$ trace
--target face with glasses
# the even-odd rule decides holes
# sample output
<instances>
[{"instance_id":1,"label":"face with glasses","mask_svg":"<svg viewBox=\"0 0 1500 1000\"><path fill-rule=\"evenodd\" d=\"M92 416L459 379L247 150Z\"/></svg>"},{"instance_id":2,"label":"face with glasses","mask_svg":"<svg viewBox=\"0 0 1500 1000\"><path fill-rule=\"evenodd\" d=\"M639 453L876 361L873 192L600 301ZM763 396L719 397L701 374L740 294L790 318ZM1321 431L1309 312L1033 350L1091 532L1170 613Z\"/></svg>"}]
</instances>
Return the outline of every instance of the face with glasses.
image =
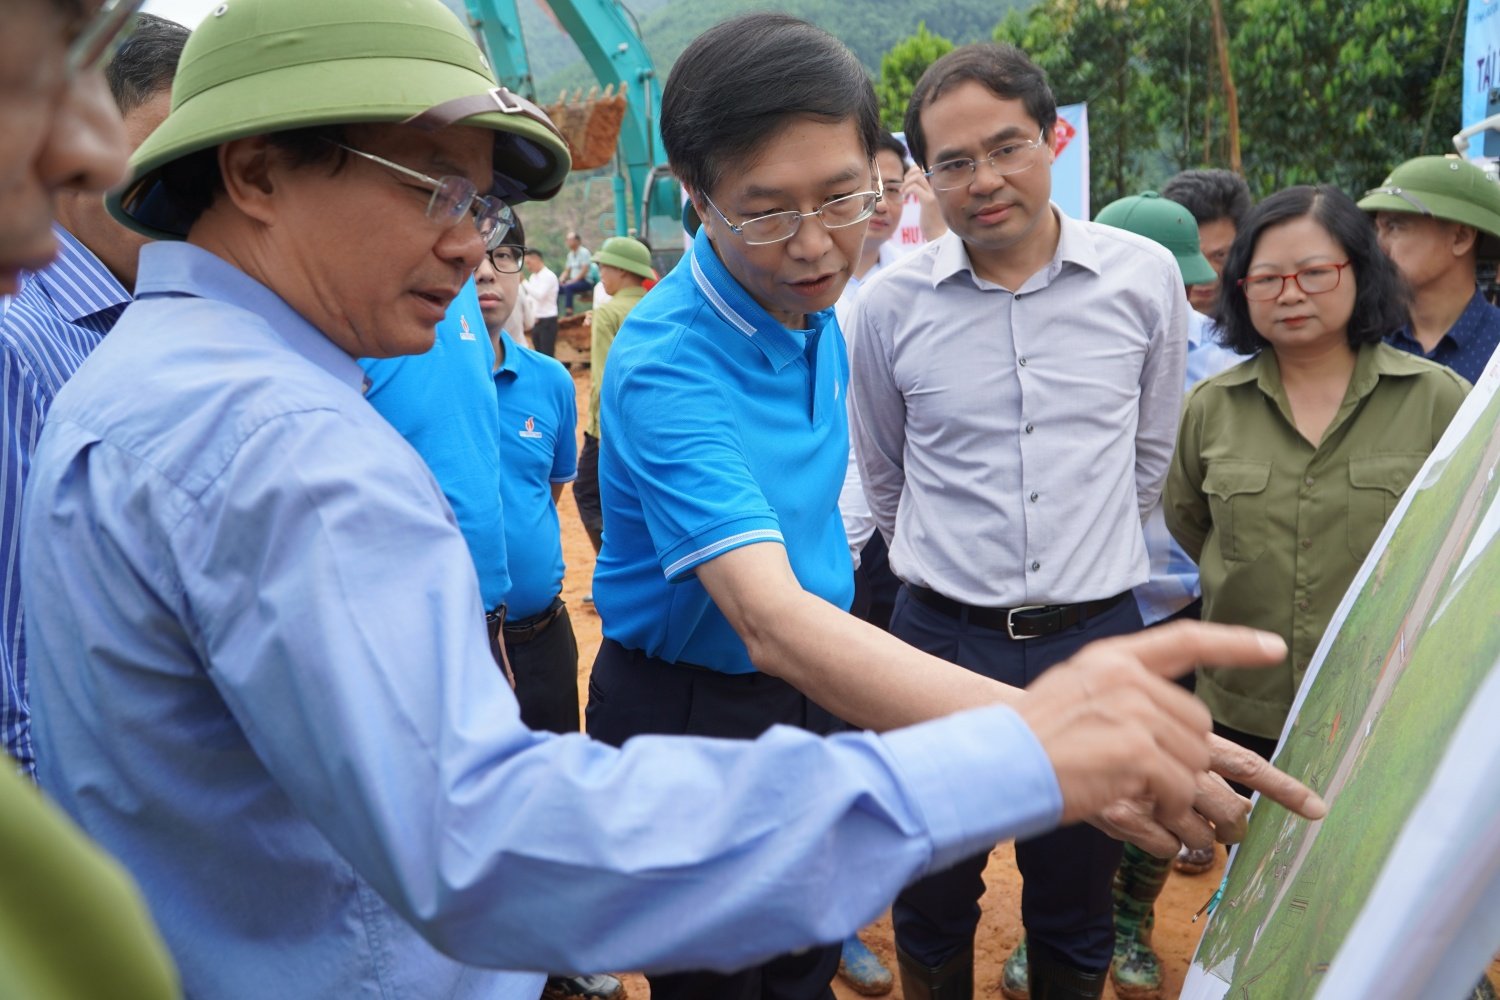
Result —
<instances>
[{"instance_id":1,"label":"face with glasses","mask_svg":"<svg viewBox=\"0 0 1500 1000\"><path fill-rule=\"evenodd\" d=\"M1050 207L1052 149L1050 138L1018 99L1001 98L981 83L969 80L950 88L922 109L920 115L928 151L928 174L946 224L963 239L971 255L1009 251L1035 238L1051 239L1054 225Z\"/></svg>"},{"instance_id":2,"label":"face with glasses","mask_svg":"<svg viewBox=\"0 0 1500 1000\"><path fill-rule=\"evenodd\" d=\"M56 254L57 246L51 230L54 198L66 190L100 193L123 179L128 152L120 117L98 65L86 65L80 57L85 41L90 52L102 44L94 40L112 29L107 25L90 33L91 18L71 24L64 19L55 0L18 0L6 5L0 32L0 295L17 291L20 270L44 268ZM111 15L116 29L123 23L114 6L100 12L95 4L86 6L90 15Z\"/></svg>"},{"instance_id":3,"label":"face with glasses","mask_svg":"<svg viewBox=\"0 0 1500 1000\"><path fill-rule=\"evenodd\" d=\"M517 303L521 283L525 247L518 244L504 243L490 250L475 271L476 285L480 304L487 326L493 333L509 318Z\"/></svg>"},{"instance_id":4,"label":"face with glasses","mask_svg":"<svg viewBox=\"0 0 1500 1000\"><path fill-rule=\"evenodd\" d=\"M865 243L867 247L878 246L891 238L899 226L903 208L902 185L905 169L901 158L891 150L881 148L876 154L877 175L881 183L880 191L882 196L876 205L870 218L866 232Z\"/></svg>"},{"instance_id":5,"label":"face with glasses","mask_svg":"<svg viewBox=\"0 0 1500 1000\"><path fill-rule=\"evenodd\" d=\"M753 159L727 165L712 191L692 193L694 205L721 261L742 287L779 322L796 329L804 325L806 314L831 307L840 295L857 260L869 218L878 199L872 168L852 120L834 123L798 118L773 136Z\"/></svg>"},{"instance_id":6,"label":"face with glasses","mask_svg":"<svg viewBox=\"0 0 1500 1000\"><path fill-rule=\"evenodd\" d=\"M1341 347L1348 349L1347 330L1356 297L1357 283L1346 249L1312 216L1303 216L1266 228L1256 241L1240 291L1244 294L1252 326L1278 353L1320 351Z\"/></svg>"},{"instance_id":7,"label":"face with glasses","mask_svg":"<svg viewBox=\"0 0 1500 1000\"><path fill-rule=\"evenodd\" d=\"M485 218L472 199L466 204L443 193L490 184L494 133L477 127L453 126L432 132L396 125L350 125L345 130L343 163L303 163L259 137L229 142L219 150L226 191L190 232L188 239L224 256L272 289L332 341L353 357L386 357L424 352L432 346L436 324L485 255ZM465 182L460 185L440 183L446 177Z\"/></svg>"}]
</instances>

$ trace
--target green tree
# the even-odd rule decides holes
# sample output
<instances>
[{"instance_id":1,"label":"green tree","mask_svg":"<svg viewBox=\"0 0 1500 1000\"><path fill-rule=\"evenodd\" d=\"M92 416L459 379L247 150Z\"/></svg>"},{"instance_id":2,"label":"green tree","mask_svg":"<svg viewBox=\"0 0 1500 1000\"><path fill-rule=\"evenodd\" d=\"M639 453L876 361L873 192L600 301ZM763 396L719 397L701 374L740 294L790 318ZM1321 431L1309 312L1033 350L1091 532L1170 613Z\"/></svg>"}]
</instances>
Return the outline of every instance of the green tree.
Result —
<instances>
[{"instance_id":1,"label":"green tree","mask_svg":"<svg viewBox=\"0 0 1500 1000\"><path fill-rule=\"evenodd\" d=\"M915 33L892 46L880 60L880 73L876 88L883 123L893 131L901 131L910 97L920 76L932 63L955 47L952 41L929 31L923 20L918 25Z\"/></svg>"}]
</instances>

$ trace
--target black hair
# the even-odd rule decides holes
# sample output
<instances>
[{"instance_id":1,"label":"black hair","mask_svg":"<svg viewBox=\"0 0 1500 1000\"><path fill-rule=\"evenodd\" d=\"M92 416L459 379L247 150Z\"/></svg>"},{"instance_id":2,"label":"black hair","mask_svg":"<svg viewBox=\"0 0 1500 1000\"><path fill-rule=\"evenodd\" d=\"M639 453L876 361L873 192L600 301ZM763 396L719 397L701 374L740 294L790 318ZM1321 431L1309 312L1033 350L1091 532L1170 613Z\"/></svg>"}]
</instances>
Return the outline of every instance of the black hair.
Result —
<instances>
[{"instance_id":1,"label":"black hair","mask_svg":"<svg viewBox=\"0 0 1500 1000\"><path fill-rule=\"evenodd\" d=\"M106 69L106 77L113 97L121 113L127 114L156 95L160 91L171 87L182 52L190 33L187 28L167 19L139 12L135 29L113 56Z\"/></svg>"},{"instance_id":2,"label":"black hair","mask_svg":"<svg viewBox=\"0 0 1500 1000\"><path fill-rule=\"evenodd\" d=\"M529 246L526 249L526 255L534 255L539 259L544 259L544 253L539 247Z\"/></svg>"},{"instance_id":3,"label":"black hair","mask_svg":"<svg viewBox=\"0 0 1500 1000\"><path fill-rule=\"evenodd\" d=\"M1226 169L1195 169L1180 172L1168 180L1160 190L1160 195L1187 208L1198 224L1202 225L1226 218L1238 229L1252 206L1253 200L1247 182L1239 175Z\"/></svg>"},{"instance_id":4,"label":"black hair","mask_svg":"<svg viewBox=\"0 0 1500 1000\"><path fill-rule=\"evenodd\" d=\"M673 173L696 194L713 190L727 163L751 158L769 140L798 118L834 123L852 120L867 158L873 157L880 128L878 104L870 77L853 53L832 35L804 21L782 14L758 11L724 21L695 38L676 60L664 88L660 124L662 139Z\"/></svg>"},{"instance_id":5,"label":"black hair","mask_svg":"<svg viewBox=\"0 0 1500 1000\"><path fill-rule=\"evenodd\" d=\"M1247 214L1230 248L1222 275L1216 310L1222 342L1237 353L1250 355L1270 345L1253 326L1240 281L1246 277L1258 240L1268 228L1307 216L1322 226L1347 255L1357 291L1346 333L1351 348L1379 341L1408 321L1409 290L1392 260L1379 247L1373 221L1347 194L1332 185L1305 186L1287 188L1262 201Z\"/></svg>"},{"instance_id":6,"label":"black hair","mask_svg":"<svg viewBox=\"0 0 1500 1000\"><path fill-rule=\"evenodd\" d=\"M213 146L184 156L163 166L160 181L162 190L170 202L170 212L183 232L187 231L225 189L218 163L218 146ZM268 134L269 143L286 155L293 166L300 167L318 164L331 164L330 174L335 174L343 168L348 156L338 145L347 142L344 127L339 124L287 130Z\"/></svg>"},{"instance_id":7,"label":"black hair","mask_svg":"<svg viewBox=\"0 0 1500 1000\"><path fill-rule=\"evenodd\" d=\"M951 89L967 81L977 82L1000 98L1020 100L1029 116L1049 135L1057 120L1055 99L1043 70L1018 48L1006 43L978 43L960 47L939 58L920 77L914 89L906 112L904 125L907 144L916 163L926 169L928 149L920 118L921 111Z\"/></svg>"},{"instance_id":8,"label":"black hair","mask_svg":"<svg viewBox=\"0 0 1500 1000\"><path fill-rule=\"evenodd\" d=\"M894 136L890 131L882 129L878 135L875 147L875 153L885 151L894 153L905 169L909 163L909 158L907 150L903 143Z\"/></svg>"}]
</instances>

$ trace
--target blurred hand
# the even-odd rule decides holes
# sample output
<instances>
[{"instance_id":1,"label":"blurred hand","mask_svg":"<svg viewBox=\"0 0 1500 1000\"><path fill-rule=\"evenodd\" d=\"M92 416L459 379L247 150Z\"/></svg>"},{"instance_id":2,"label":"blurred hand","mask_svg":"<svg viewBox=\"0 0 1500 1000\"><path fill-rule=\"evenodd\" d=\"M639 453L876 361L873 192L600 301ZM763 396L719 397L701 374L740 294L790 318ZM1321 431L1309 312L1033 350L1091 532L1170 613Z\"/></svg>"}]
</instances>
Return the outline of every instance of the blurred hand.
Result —
<instances>
[{"instance_id":1,"label":"blurred hand","mask_svg":"<svg viewBox=\"0 0 1500 1000\"><path fill-rule=\"evenodd\" d=\"M912 166L905 173L902 183L902 196L903 202L909 197L916 197L920 207L920 226L924 239L930 241L939 237L949 230L942 217L936 194L931 187L929 181L920 167Z\"/></svg>"}]
</instances>

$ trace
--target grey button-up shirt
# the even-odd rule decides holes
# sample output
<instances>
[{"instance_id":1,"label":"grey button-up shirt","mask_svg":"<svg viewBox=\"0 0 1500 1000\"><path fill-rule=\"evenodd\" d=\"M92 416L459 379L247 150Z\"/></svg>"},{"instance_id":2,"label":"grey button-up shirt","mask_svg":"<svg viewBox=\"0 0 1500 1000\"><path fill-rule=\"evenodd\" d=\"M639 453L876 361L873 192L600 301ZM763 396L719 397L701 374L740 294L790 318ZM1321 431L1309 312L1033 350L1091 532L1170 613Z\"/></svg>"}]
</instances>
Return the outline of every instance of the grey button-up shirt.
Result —
<instances>
[{"instance_id":1,"label":"grey button-up shirt","mask_svg":"<svg viewBox=\"0 0 1500 1000\"><path fill-rule=\"evenodd\" d=\"M1052 261L1014 292L975 275L963 242L951 232L884 270L862 288L851 317L853 429L867 498L881 530L891 542L891 565L900 578L972 605L997 607L1086 601L1112 596L1144 582L1149 572L1140 523L1157 501L1171 456L1184 379L1188 306L1179 268L1166 248L1121 230L1069 219L1058 212L1062 232Z\"/></svg>"}]
</instances>

